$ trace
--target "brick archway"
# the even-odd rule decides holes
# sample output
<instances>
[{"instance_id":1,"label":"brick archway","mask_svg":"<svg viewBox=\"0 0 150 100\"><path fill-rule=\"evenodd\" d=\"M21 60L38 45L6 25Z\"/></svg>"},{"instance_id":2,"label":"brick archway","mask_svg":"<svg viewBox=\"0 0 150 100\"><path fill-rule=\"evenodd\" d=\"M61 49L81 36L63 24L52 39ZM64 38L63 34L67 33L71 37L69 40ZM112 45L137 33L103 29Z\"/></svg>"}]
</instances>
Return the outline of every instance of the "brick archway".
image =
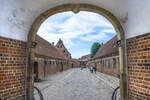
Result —
<instances>
[{"instance_id":1,"label":"brick archway","mask_svg":"<svg viewBox=\"0 0 150 100\"><path fill-rule=\"evenodd\" d=\"M75 13L78 13L80 11L88 11L97 13L102 15L108 19L111 22L115 29L117 33L118 39L119 40L121 41L121 44L119 48L120 64L120 88L121 100L127 100L127 79L126 72L125 55L125 38L123 29L118 19L110 12L100 7L94 5L84 4L64 4L50 9L44 12L37 17L33 23L30 29L28 36L28 46L27 44L28 52L28 64L27 73L27 77L26 88L27 86L26 95L26 99L29 100L33 100L33 80L34 64L34 60L35 44L36 46L35 40L35 36L41 24L49 17L53 15L61 12L72 11Z\"/></svg>"}]
</instances>

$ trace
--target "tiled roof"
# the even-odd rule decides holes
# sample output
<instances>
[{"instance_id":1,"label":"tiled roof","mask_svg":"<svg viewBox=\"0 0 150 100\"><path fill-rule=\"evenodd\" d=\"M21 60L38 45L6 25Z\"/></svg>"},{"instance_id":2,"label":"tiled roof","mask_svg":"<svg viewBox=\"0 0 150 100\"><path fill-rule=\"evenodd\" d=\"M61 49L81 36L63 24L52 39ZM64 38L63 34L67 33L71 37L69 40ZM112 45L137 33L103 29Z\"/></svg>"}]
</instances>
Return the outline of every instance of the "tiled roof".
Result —
<instances>
[{"instance_id":1,"label":"tiled roof","mask_svg":"<svg viewBox=\"0 0 150 100\"><path fill-rule=\"evenodd\" d=\"M37 35L36 36L36 40L37 44L36 49L36 54L37 54L50 57L54 58L65 59L67 58L59 51L61 50L59 50L53 45L47 41L45 40L41 37Z\"/></svg>"},{"instance_id":2,"label":"tiled roof","mask_svg":"<svg viewBox=\"0 0 150 100\"><path fill-rule=\"evenodd\" d=\"M117 40L117 36L114 36L113 38L99 48L99 49L94 57L95 58L97 58L109 55L115 53L116 53L120 50L117 49L119 49L116 45Z\"/></svg>"},{"instance_id":3,"label":"tiled roof","mask_svg":"<svg viewBox=\"0 0 150 100\"><path fill-rule=\"evenodd\" d=\"M62 40L60 38L55 47L59 48L59 46L63 46L63 47L70 56L70 53L64 45Z\"/></svg>"},{"instance_id":4,"label":"tiled roof","mask_svg":"<svg viewBox=\"0 0 150 100\"><path fill-rule=\"evenodd\" d=\"M85 59L90 58L90 54L88 54L83 56L79 59Z\"/></svg>"},{"instance_id":5,"label":"tiled roof","mask_svg":"<svg viewBox=\"0 0 150 100\"><path fill-rule=\"evenodd\" d=\"M59 49L59 51L61 51L64 56L68 59L72 58L71 57L71 55L63 43L63 42L60 38L59 40L55 47Z\"/></svg>"}]
</instances>

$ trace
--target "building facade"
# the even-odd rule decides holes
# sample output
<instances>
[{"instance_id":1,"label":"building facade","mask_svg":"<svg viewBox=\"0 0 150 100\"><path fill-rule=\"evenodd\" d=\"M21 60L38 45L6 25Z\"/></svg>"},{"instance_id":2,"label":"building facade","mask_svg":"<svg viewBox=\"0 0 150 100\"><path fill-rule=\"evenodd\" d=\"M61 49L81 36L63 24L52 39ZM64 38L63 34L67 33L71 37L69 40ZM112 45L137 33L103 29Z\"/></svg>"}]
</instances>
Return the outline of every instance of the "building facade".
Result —
<instances>
[{"instance_id":1,"label":"building facade","mask_svg":"<svg viewBox=\"0 0 150 100\"><path fill-rule=\"evenodd\" d=\"M60 49L60 50L64 55L67 59L71 59L71 55L64 45L62 40L60 38L58 42L56 45L57 48Z\"/></svg>"},{"instance_id":2,"label":"building facade","mask_svg":"<svg viewBox=\"0 0 150 100\"><path fill-rule=\"evenodd\" d=\"M71 68L79 68L80 66L80 61L77 59L70 59L70 64Z\"/></svg>"},{"instance_id":3,"label":"building facade","mask_svg":"<svg viewBox=\"0 0 150 100\"><path fill-rule=\"evenodd\" d=\"M117 36L114 37L106 43L99 48L99 49L95 55L88 63L89 66L92 66L97 67L97 70L103 73L105 73L111 75L112 75L119 78L119 52L118 48L119 49L117 45Z\"/></svg>"},{"instance_id":4,"label":"building facade","mask_svg":"<svg viewBox=\"0 0 150 100\"><path fill-rule=\"evenodd\" d=\"M87 65L87 64L90 59L90 54L86 54L88 55L85 55L80 58L79 59L80 63L80 67L88 66Z\"/></svg>"},{"instance_id":5,"label":"building facade","mask_svg":"<svg viewBox=\"0 0 150 100\"><path fill-rule=\"evenodd\" d=\"M120 68L121 75L120 79L122 87L121 90L121 96L122 100L150 100L150 59L150 24L149 17L150 5L150 0L88 0L62 0L58 2L57 0L44 0L44 2L41 0L1 0L0 7L2 9L0 13L1 17L0 18L1 22L0 27L0 98L3 100L32 100L32 90L33 86L32 75L33 61L31 61L31 56L33 56L34 49L31 45L35 40L35 36L40 25L49 17L60 12L71 11L75 13L82 11L89 11L97 13L102 15L109 19L113 26L116 31L118 38L121 42L121 46L119 48L120 56L123 56Z\"/></svg>"},{"instance_id":6,"label":"building facade","mask_svg":"<svg viewBox=\"0 0 150 100\"><path fill-rule=\"evenodd\" d=\"M37 35L36 36L36 41L37 45L35 50L35 54L34 71L35 81L41 80L41 79L45 78L45 77L55 73L60 72L67 69L71 68L70 63L69 65L70 61L70 60L66 58L62 52L52 44L45 40L41 37Z\"/></svg>"},{"instance_id":7,"label":"building facade","mask_svg":"<svg viewBox=\"0 0 150 100\"><path fill-rule=\"evenodd\" d=\"M90 54L86 54L88 55L85 55L78 59L84 61L89 61L90 59Z\"/></svg>"}]
</instances>

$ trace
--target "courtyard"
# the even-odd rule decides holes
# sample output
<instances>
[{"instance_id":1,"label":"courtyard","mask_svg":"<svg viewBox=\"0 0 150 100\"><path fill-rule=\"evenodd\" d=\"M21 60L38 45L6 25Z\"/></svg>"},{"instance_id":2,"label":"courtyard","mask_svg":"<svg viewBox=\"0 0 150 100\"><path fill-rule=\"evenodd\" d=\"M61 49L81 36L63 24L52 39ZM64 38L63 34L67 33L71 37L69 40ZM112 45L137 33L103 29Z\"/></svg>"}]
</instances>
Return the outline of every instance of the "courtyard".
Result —
<instances>
[{"instance_id":1,"label":"courtyard","mask_svg":"<svg viewBox=\"0 0 150 100\"><path fill-rule=\"evenodd\" d=\"M111 97L114 89L118 86L119 86L119 79L116 78L99 72L95 73L91 73L88 68L82 69L82 70L79 68L75 68L71 69L46 77L43 81L35 83L34 85L39 88L42 93L44 97L44 100L111 100ZM36 100L40 100L39 96L38 95L36 91L34 94L34 96Z\"/></svg>"}]
</instances>

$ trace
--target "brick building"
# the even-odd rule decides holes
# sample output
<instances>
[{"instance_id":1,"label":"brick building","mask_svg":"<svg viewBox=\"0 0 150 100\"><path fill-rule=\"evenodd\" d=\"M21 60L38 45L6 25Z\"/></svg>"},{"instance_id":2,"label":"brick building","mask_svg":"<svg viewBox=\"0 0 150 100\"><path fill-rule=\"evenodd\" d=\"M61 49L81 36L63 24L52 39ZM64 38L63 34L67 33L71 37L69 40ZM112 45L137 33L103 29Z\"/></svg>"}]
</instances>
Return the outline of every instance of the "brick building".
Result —
<instances>
[{"instance_id":1,"label":"brick building","mask_svg":"<svg viewBox=\"0 0 150 100\"><path fill-rule=\"evenodd\" d=\"M76 68L80 67L80 61L77 59L70 59L70 65L72 68Z\"/></svg>"},{"instance_id":2,"label":"brick building","mask_svg":"<svg viewBox=\"0 0 150 100\"><path fill-rule=\"evenodd\" d=\"M90 60L90 54L86 54L88 55L85 55L80 58L79 59L79 60L86 61Z\"/></svg>"},{"instance_id":3,"label":"brick building","mask_svg":"<svg viewBox=\"0 0 150 100\"><path fill-rule=\"evenodd\" d=\"M86 54L88 55L85 55L80 58L79 57L80 65L82 67L86 66L88 62L90 59L90 54Z\"/></svg>"},{"instance_id":4,"label":"brick building","mask_svg":"<svg viewBox=\"0 0 150 100\"><path fill-rule=\"evenodd\" d=\"M119 53L118 46L116 44L117 40L117 36L115 36L99 48L99 49L93 58L88 63L89 65L96 66L98 71L109 74L110 75L112 75L116 77L119 77Z\"/></svg>"},{"instance_id":5,"label":"brick building","mask_svg":"<svg viewBox=\"0 0 150 100\"><path fill-rule=\"evenodd\" d=\"M32 45L35 41L35 37L40 25L49 17L60 12L73 11L71 12L77 13L81 11L88 11L103 15L111 22L117 34L118 40L120 40L121 44L119 47L120 61L120 82L121 87L120 92L122 100L150 100L150 53L150 24L149 17L150 5L150 0L88 0L76 0L76 4L73 0L62 0L59 2L56 0L44 0L44 2L41 0L1 0L0 6L2 10L0 13L1 17L0 18L1 22L0 27L0 99L5 100L33 100L33 70L35 49Z\"/></svg>"},{"instance_id":6,"label":"brick building","mask_svg":"<svg viewBox=\"0 0 150 100\"><path fill-rule=\"evenodd\" d=\"M57 48L52 44L45 40L41 37L37 35L36 36L36 42L37 44L35 54L35 60L34 71L36 79L41 79L51 74L65 70L71 67L69 63L70 63L69 59L65 57L63 53Z\"/></svg>"},{"instance_id":7,"label":"brick building","mask_svg":"<svg viewBox=\"0 0 150 100\"><path fill-rule=\"evenodd\" d=\"M64 45L62 40L60 38L56 45L57 48L60 49L60 50L64 55L67 59L71 59L71 55Z\"/></svg>"}]
</instances>

